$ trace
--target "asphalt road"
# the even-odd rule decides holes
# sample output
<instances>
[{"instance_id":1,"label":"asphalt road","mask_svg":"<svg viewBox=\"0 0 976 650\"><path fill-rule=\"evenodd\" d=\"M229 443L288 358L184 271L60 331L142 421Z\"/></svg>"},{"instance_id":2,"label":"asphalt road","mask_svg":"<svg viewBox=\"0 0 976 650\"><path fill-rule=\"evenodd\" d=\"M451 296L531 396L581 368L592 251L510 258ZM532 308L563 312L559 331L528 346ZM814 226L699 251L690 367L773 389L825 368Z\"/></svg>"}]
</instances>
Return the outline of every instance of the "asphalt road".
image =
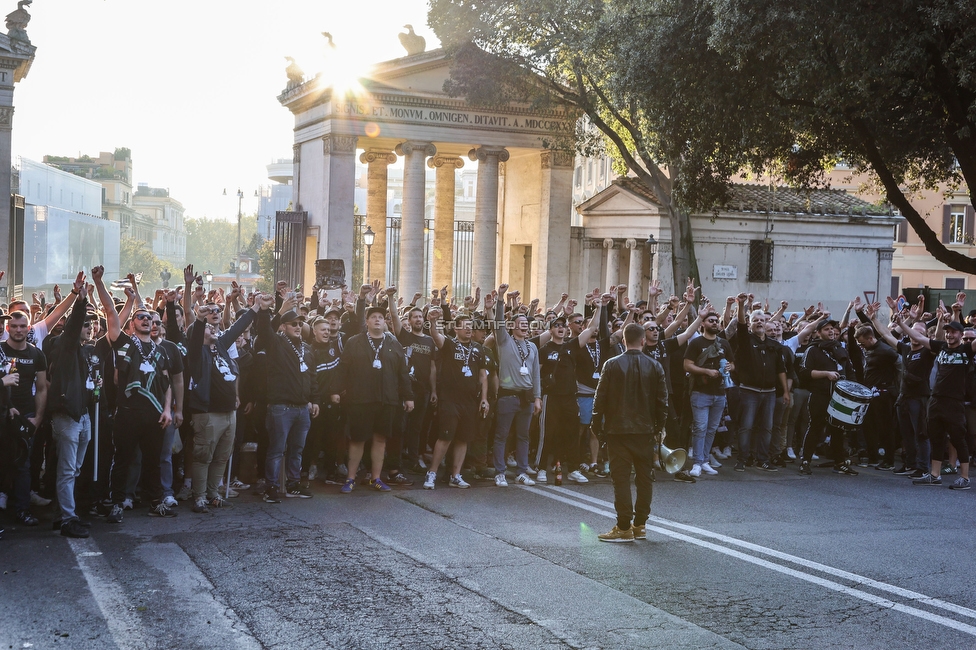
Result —
<instances>
[{"instance_id":1,"label":"asphalt road","mask_svg":"<svg viewBox=\"0 0 976 650\"><path fill-rule=\"evenodd\" d=\"M314 483L315 498L267 505L249 493L234 501L234 509L197 516L184 503L176 520L148 518L145 509L128 512L120 527L95 518L90 540L69 540L50 530L51 512L38 529L8 526L0 545L0 648L633 648L865 648L976 647L976 596L970 586L975 554L976 493L912 486L909 479L867 469L857 477L839 477L824 469L802 478L791 468L776 474L732 472L728 466L693 485L672 482L659 472L647 541L605 545L595 537L614 525L611 485L603 478L582 486L498 487L480 480L469 490L405 488L383 495L360 487L351 495L339 495L338 487Z\"/></svg>"}]
</instances>

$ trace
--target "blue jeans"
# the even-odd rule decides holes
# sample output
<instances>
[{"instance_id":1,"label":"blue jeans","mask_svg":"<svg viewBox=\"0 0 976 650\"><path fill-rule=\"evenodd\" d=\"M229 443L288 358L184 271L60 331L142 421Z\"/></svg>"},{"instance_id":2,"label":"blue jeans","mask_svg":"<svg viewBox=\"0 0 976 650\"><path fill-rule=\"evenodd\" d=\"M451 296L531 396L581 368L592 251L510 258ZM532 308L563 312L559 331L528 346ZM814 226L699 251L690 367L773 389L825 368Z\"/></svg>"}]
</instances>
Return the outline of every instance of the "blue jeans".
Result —
<instances>
[{"instance_id":1,"label":"blue jeans","mask_svg":"<svg viewBox=\"0 0 976 650\"><path fill-rule=\"evenodd\" d=\"M173 481L172 451L175 440L176 432L176 427L171 423L164 431L160 462L160 475L163 492L163 496L173 496L174 492L172 487Z\"/></svg>"},{"instance_id":2,"label":"blue jeans","mask_svg":"<svg viewBox=\"0 0 976 650\"><path fill-rule=\"evenodd\" d=\"M58 452L58 458L56 491L61 513L62 522L77 518L74 492L75 482L80 473L91 436L91 423L88 413L85 413L78 423L65 414L55 414L52 418L52 425Z\"/></svg>"},{"instance_id":3,"label":"blue jeans","mask_svg":"<svg viewBox=\"0 0 976 650\"><path fill-rule=\"evenodd\" d=\"M760 392L739 387L739 425L738 439L739 443L738 460L743 463L749 459L752 448L751 442L756 441L756 461L760 463L769 462L768 454L776 400L775 391L765 392Z\"/></svg>"},{"instance_id":4,"label":"blue jeans","mask_svg":"<svg viewBox=\"0 0 976 650\"><path fill-rule=\"evenodd\" d=\"M516 429L516 451L515 455L518 473L527 473L528 466L529 427L533 412L533 402L531 401L524 407L520 406L520 397L508 395L497 399L496 416L497 414L494 447L494 463L496 474L504 474L506 469L505 448L509 432L514 421Z\"/></svg>"},{"instance_id":5,"label":"blue jeans","mask_svg":"<svg viewBox=\"0 0 976 650\"><path fill-rule=\"evenodd\" d=\"M693 420L692 425L692 457L695 464L704 464L708 459L708 455L714 441L716 431L720 423L726 404L726 396L696 392L692 392L690 399Z\"/></svg>"},{"instance_id":6,"label":"blue jeans","mask_svg":"<svg viewBox=\"0 0 976 650\"><path fill-rule=\"evenodd\" d=\"M298 482L301 477L302 454L310 424L310 415L307 407L281 404L272 404L268 406L267 427L269 434L269 443L265 466L265 477L269 486L283 487L279 482L283 456L285 459L286 478L290 482Z\"/></svg>"}]
</instances>

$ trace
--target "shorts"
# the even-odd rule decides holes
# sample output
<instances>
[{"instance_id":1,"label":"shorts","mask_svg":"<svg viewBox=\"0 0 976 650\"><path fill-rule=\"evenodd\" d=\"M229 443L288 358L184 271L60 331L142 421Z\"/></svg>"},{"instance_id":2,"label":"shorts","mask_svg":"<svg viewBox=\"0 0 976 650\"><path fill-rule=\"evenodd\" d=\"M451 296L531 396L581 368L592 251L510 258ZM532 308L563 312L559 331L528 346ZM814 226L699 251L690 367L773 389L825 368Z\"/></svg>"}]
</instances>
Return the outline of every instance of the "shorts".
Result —
<instances>
[{"instance_id":1,"label":"shorts","mask_svg":"<svg viewBox=\"0 0 976 650\"><path fill-rule=\"evenodd\" d=\"M350 441L359 443L371 440L374 434L389 439L392 434L392 428L396 417L401 411L400 406L377 403L363 403L346 405L346 412L349 429Z\"/></svg>"},{"instance_id":2,"label":"shorts","mask_svg":"<svg viewBox=\"0 0 976 650\"><path fill-rule=\"evenodd\" d=\"M466 443L473 439L481 425L481 421L476 402L464 403L459 403L440 401L438 404L437 439L445 441L456 441Z\"/></svg>"},{"instance_id":3,"label":"shorts","mask_svg":"<svg viewBox=\"0 0 976 650\"><path fill-rule=\"evenodd\" d=\"M594 396L590 395L591 396L577 396L577 400L580 422L581 425L588 426L591 424L593 411L594 400Z\"/></svg>"}]
</instances>

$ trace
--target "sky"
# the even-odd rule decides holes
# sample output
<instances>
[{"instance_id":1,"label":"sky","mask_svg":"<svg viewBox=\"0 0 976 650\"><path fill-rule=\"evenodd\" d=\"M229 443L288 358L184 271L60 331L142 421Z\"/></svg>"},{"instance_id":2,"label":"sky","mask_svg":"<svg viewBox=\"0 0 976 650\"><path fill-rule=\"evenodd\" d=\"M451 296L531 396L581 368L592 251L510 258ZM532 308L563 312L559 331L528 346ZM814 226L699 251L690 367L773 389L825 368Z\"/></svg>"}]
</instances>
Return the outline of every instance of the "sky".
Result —
<instances>
[{"instance_id":1,"label":"sky","mask_svg":"<svg viewBox=\"0 0 976 650\"><path fill-rule=\"evenodd\" d=\"M292 155L294 116L275 99L286 87L285 56L293 56L308 77L325 68L325 30L331 33L336 44L335 64L344 72L406 55L397 37L406 23L427 39L428 51L439 44L426 24L427 0L232 0L34 0L27 32L37 51L28 76L15 86L12 154L40 161L44 155L76 156L127 147L132 150L134 188L138 182L168 189L184 205L187 217L237 218L237 189L244 191L244 213L256 211L255 189L268 184L266 164ZM0 16L16 9L16 0L0 0Z\"/></svg>"}]
</instances>

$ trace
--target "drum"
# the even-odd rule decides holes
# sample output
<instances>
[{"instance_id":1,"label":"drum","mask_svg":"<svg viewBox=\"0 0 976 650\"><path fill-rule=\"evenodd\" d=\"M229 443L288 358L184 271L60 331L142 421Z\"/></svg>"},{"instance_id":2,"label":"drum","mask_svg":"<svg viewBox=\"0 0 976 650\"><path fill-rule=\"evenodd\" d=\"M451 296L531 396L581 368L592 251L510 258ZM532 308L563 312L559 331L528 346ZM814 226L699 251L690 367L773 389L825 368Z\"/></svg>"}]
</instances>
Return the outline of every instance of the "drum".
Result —
<instances>
[{"instance_id":1,"label":"drum","mask_svg":"<svg viewBox=\"0 0 976 650\"><path fill-rule=\"evenodd\" d=\"M870 401L875 394L874 390L852 381L842 380L836 383L827 408L827 419L830 424L845 429L852 429L858 427L863 423Z\"/></svg>"}]
</instances>

